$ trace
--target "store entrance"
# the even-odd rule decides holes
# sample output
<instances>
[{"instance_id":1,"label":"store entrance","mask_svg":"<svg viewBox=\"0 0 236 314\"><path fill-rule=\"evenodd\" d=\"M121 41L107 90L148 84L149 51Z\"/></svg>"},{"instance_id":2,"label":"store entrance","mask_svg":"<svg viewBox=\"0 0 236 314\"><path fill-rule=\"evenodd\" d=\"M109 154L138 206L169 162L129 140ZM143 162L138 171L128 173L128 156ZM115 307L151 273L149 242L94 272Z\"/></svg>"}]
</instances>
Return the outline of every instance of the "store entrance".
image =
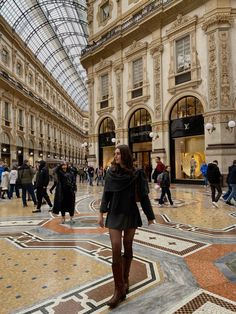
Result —
<instances>
[{"instance_id":1,"label":"store entrance","mask_svg":"<svg viewBox=\"0 0 236 314\"><path fill-rule=\"evenodd\" d=\"M190 97L185 97L179 100L174 106L171 113L170 130L170 149L171 171L171 178L173 182L184 183L199 184L203 184L203 177L200 171L200 167L205 159L205 142L204 127L203 108L199 100L195 97L189 96Z\"/></svg>"}]
</instances>

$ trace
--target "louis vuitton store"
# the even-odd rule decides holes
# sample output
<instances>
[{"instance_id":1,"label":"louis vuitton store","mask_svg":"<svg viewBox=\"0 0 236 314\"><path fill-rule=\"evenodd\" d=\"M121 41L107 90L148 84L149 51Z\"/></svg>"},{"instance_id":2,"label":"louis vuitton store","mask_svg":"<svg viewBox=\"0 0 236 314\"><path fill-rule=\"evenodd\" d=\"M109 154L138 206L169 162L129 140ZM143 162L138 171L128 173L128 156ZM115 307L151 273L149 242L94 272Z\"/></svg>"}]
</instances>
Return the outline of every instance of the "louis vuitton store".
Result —
<instances>
[{"instance_id":1,"label":"louis vuitton store","mask_svg":"<svg viewBox=\"0 0 236 314\"><path fill-rule=\"evenodd\" d=\"M170 157L172 173L171 174L173 182L182 182L191 180L191 183L201 183L203 178L200 171L200 167L205 158L204 148L205 146L204 142L205 138L204 133L204 128L203 107L200 101L196 97L188 96L177 101L173 107L170 116Z\"/></svg>"}]
</instances>

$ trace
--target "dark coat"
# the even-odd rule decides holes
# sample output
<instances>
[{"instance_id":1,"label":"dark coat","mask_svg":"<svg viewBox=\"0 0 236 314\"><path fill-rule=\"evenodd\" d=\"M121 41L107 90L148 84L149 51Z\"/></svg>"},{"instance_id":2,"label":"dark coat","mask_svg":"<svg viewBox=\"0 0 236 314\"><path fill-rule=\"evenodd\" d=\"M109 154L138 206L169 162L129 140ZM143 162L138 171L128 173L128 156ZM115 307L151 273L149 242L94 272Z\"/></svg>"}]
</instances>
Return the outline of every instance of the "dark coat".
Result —
<instances>
[{"instance_id":1,"label":"dark coat","mask_svg":"<svg viewBox=\"0 0 236 314\"><path fill-rule=\"evenodd\" d=\"M140 202L143 210L149 221L155 219L150 200L148 196L149 191L147 178L143 170L139 169L135 171L134 175L131 175L121 169L117 171L111 168L110 168L106 174L104 190L103 194L100 208L100 212L109 212L115 215L121 214L122 213L128 216L140 212L136 203L135 191L139 193L140 198Z\"/></svg>"},{"instance_id":2,"label":"dark coat","mask_svg":"<svg viewBox=\"0 0 236 314\"><path fill-rule=\"evenodd\" d=\"M18 180L19 184L25 185L32 184L33 176L34 178L34 172L31 166L27 165L28 164L23 164L23 165L19 167L18 172Z\"/></svg>"},{"instance_id":3,"label":"dark coat","mask_svg":"<svg viewBox=\"0 0 236 314\"><path fill-rule=\"evenodd\" d=\"M165 170L163 173L162 179L160 183L160 187L168 187L169 189L170 185L170 179L169 172Z\"/></svg>"},{"instance_id":4,"label":"dark coat","mask_svg":"<svg viewBox=\"0 0 236 314\"><path fill-rule=\"evenodd\" d=\"M35 186L36 188L40 188L47 187L49 183L49 171L46 165L46 162L42 161L40 161L39 169L36 176L36 181Z\"/></svg>"},{"instance_id":5,"label":"dark coat","mask_svg":"<svg viewBox=\"0 0 236 314\"><path fill-rule=\"evenodd\" d=\"M59 214L60 211L69 212L72 217L74 215L75 203L75 194L76 186L75 177L73 173L69 170L65 172L61 170L60 165L56 170L57 177L58 179L55 193L53 209L53 213L58 214Z\"/></svg>"},{"instance_id":6,"label":"dark coat","mask_svg":"<svg viewBox=\"0 0 236 314\"><path fill-rule=\"evenodd\" d=\"M208 165L207 172L207 178L210 183L215 184L220 184L221 180L221 174L217 165L213 163L209 163Z\"/></svg>"},{"instance_id":7,"label":"dark coat","mask_svg":"<svg viewBox=\"0 0 236 314\"><path fill-rule=\"evenodd\" d=\"M228 183L231 184L236 184L236 165L232 165L231 168L229 175Z\"/></svg>"}]
</instances>

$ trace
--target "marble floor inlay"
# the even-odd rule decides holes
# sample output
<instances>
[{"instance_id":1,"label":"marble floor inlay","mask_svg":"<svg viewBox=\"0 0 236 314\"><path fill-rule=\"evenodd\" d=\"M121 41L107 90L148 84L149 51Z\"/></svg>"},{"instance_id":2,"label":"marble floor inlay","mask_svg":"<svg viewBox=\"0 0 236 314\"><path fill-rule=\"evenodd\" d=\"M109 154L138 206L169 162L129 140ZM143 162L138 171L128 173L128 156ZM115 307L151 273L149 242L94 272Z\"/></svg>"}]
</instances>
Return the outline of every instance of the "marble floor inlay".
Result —
<instances>
[{"instance_id":1,"label":"marble floor inlay","mask_svg":"<svg viewBox=\"0 0 236 314\"><path fill-rule=\"evenodd\" d=\"M150 183L150 196L157 223L148 227L146 218L141 209L143 227L136 230L133 248L134 256L130 273L130 290L125 301L112 311L105 304L112 294L114 288L111 268L112 258L110 241L107 229L98 227L97 219L102 193L102 187L91 187L84 183L78 185L76 197L75 223L71 225L67 214L65 224L61 224L61 216L50 213L47 205L43 205L40 213L32 213L33 203L28 201L28 207L23 208L21 199L0 200L0 289L1 301L0 314L60 314L105 313L171 314L177 313L186 314L192 313L201 314L228 314L236 312L236 207L227 205L220 200L218 209L212 207L210 193L202 187L173 185L172 192L175 207L171 207L167 204L160 208L155 200L159 195Z\"/></svg>"}]
</instances>

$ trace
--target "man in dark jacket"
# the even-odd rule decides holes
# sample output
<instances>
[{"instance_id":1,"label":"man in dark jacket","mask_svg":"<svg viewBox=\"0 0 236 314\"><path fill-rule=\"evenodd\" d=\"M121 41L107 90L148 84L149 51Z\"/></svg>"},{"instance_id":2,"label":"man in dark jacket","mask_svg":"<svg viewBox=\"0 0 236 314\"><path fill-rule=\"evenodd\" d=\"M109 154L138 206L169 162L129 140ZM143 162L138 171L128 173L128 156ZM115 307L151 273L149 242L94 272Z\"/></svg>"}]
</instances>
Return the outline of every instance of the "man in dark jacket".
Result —
<instances>
[{"instance_id":1,"label":"man in dark jacket","mask_svg":"<svg viewBox=\"0 0 236 314\"><path fill-rule=\"evenodd\" d=\"M226 180L228 186L228 190L227 191L223 196L224 201L227 201L228 198L231 193L232 189L231 184L230 186L229 180L231 173L231 172L236 164L236 160L234 160L232 165L228 167L228 174ZM236 200L236 197L233 198Z\"/></svg>"},{"instance_id":2,"label":"man in dark jacket","mask_svg":"<svg viewBox=\"0 0 236 314\"><path fill-rule=\"evenodd\" d=\"M210 184L211 189L212 205L217 208L218 208L218 204L217 203L219 199L222 194L221 183L221 174L218 167L218 162L219 161L215 160L213 162L208 164L207 173L207 178ZM216 189L218 193L217 196L215 196L216 192Z\"/></svg>"},{"instance_id":3,"label":"man in dark jacket","mask_svg":"<svg viewBox=\"0 0 236 314\"><path fill-rule=\"evenodd\" d=\"M49 183L49 171L45 161L43 160L42 159L39 163L38 174L37 172L36 178L36 182L35 184L37 196L37 206L36 210L31 211L34 213L41 212L42 199L44 198L49 206L50 208L49 212L50 211L52 210L52 204L49 197L47 193L47 187Z\"/></svg>"},{"instance_id":4,"label":"man in dark jacket","mask_svg":"<svg viewBox=\"0 0 236 314\"><path fill-rule=\"evenodd\" d=\"M226 204L231 205L232 205L230 201L231 201L232 198L236 199L236 160L234 160L229 173L228 179L228 183L231 188L231 191L227 199L226 200Z\"/></svg>"},{"instance_id":5,"label":"man in dark jacket","mask_svg":"<svg viewBox=\"0 0 236 314\"><path fill-rule=\"evenodd\" d=\"M24 160L23 164L19 167L18 172L18 180L22 187L22 197L23 207L27 207L26 196L26 192L28 192L32 198L33 201L35 206L37 205L36 196L35 198L34 188L32 182L34 176L34 172L31 166L29 165L28 164L28 160Z\"/></svg>"}]
</instances>

